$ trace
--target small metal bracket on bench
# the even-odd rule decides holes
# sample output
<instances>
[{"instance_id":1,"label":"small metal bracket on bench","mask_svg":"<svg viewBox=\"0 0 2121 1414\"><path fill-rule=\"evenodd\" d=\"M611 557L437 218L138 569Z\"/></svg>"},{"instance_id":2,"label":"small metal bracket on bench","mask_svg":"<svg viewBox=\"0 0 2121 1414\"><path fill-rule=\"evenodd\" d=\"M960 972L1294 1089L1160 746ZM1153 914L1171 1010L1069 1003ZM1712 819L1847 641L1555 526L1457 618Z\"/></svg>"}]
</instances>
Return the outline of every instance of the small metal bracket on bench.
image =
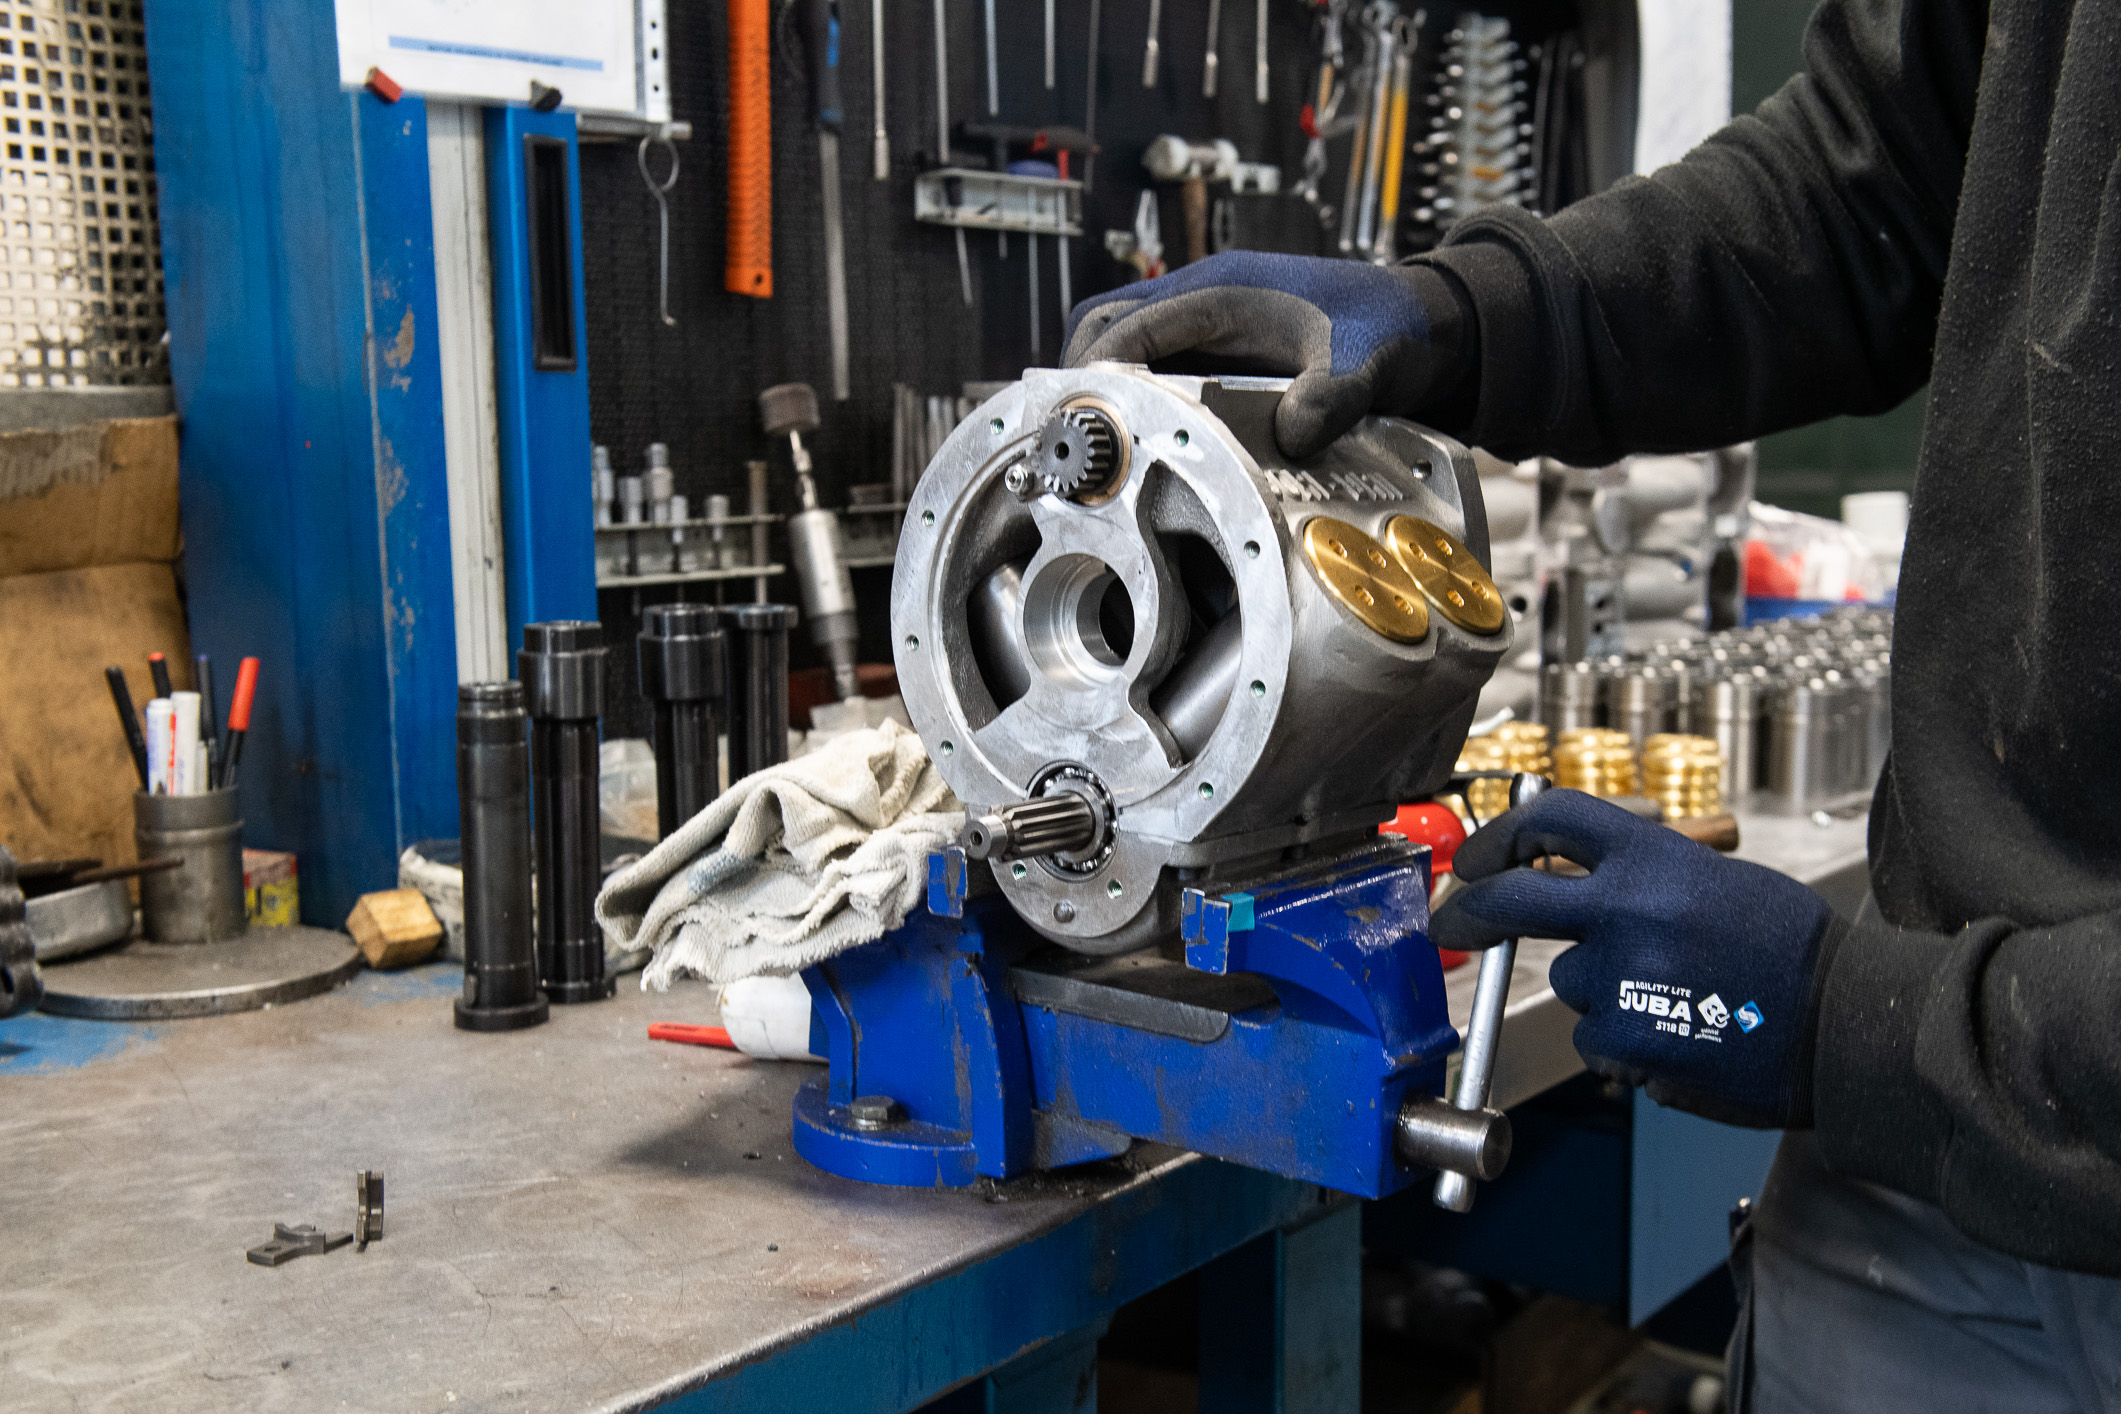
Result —
<instances>
[{"instance_id":1,"label":"small metal bracket on bench","mask_svg":"<svg viewBox=\"0 0 2121 1414\"><path fill-rule=\"evenodd\" d=\"M356 1171L356 1224L355 1235L357 1252L364 1251L370 1242L380 1240L384 1233L384 1209L385 1175L376 1171Z\"/></svg>"},{"instance_id":2,"label":"small metal bracket on bench","mask_svg":"<svg viewBox=\"0 0 2121 1414\"><path fill-rule=\"evenodd\" d=\"M246 1260L252 1264L269 1267L276 1267L303 1255L321 1255L353 1242L352 1233L325 1233L308 1224L293 1226L276 1222L272 1241L246 1250Z\"/></svg>"}]
</instances>

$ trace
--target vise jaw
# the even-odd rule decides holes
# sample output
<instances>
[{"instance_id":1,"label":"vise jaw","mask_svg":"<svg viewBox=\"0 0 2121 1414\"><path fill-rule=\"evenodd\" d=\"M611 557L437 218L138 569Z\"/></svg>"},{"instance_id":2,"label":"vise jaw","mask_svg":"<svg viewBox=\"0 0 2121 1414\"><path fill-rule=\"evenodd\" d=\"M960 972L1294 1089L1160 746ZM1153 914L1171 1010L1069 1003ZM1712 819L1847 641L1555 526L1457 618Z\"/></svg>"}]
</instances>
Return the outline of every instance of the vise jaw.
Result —
<instances>
[{"instance_id":1,"label":"vise jaw","mask_svg":"<svg viewBox=\"0 0 2121 1414\"><path fill-rule=\"evenodd\" d=\"M1430 865L1427 848L1381 837L1259 877L1187 887L1179 939L1116 956L1095 957L1057 947L1025 925L999 892L975 893L958 850L932 858L930 904L889 935L804 971L814 1010L812 1050L829 1058L829 1073L806 1082L795 1101L794 1145L813 1165L854 1179L905 1186L959 1186L1118 1155L1137 1139L1155 1141L1375 1199L1423 1178L1426 1171L1402 1157L1402 1110L1421 1110L1440 1090L1457 1036L1447 1018L1441 968L1427 936Z\"/></svg>"}]
</instances>

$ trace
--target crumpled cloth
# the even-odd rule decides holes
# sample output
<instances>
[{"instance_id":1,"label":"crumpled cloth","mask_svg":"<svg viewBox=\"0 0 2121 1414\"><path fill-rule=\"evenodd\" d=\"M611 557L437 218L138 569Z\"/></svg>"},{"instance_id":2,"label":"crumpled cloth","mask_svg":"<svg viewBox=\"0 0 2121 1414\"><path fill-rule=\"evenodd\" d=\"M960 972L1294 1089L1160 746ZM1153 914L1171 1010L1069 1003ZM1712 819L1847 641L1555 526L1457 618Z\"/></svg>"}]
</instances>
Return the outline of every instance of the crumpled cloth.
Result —
<instances>
[{"instance_id":1,"label":"crumpled cloth","mask_svg":"<svg viewBox=\"0 0 2121 1414\"><path fill-rule=\"evenodd\" d=\"M898 926L925 894L927 857L955 840L966 820L961 807L935 768L918 736L888 719L878 727L846 733L814 753L747 776L636 862L614 873L597 897L595 912L612 952L652 949L641 985L665 991L673 977L696 976L720 985L757 974L785 975L867 942Z\"/></svg>"}]
</instances>

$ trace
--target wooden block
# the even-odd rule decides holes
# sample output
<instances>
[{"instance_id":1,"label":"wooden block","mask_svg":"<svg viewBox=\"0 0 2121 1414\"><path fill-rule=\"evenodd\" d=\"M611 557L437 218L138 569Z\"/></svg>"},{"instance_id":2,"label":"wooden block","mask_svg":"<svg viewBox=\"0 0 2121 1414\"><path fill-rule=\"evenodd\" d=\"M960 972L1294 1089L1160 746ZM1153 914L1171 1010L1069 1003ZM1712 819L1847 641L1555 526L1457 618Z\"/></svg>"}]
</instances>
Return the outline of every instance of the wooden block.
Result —
<instances>
[{"instance_id":1,"label":"wooden block","mask_svg":"<svg viewBox=\"0 0 2121 1414\"><path fill-rule=\"evenodd\" d=\"M422 894L417 889L395 889L362 895L347 919L346 927L372 968L391 969L408 966L424 960L437 949L444 931Z\"/></svg>"},{"instance_id":2,"label":"wooden block","mask_svg":"<svg viewBox=\"0 0 2121 1414\"><path fill-rule=\"evenodd\" d=\"M1733 852L1740 843L1738 823L1730 813L1684 818L1668 822L1670 827L1692 839L1720 852Z\"/></svg>"}]
</instances>

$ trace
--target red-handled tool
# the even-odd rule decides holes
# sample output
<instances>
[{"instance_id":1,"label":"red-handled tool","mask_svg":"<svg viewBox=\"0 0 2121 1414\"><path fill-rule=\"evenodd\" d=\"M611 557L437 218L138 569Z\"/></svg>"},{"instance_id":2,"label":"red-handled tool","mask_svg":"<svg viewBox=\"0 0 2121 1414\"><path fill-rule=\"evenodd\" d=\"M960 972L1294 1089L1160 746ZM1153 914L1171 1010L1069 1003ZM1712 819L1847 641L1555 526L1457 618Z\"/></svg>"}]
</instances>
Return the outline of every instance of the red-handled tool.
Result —
<instances>
[{"instance_id":1,"label":"red-handled tool","mask_svg":"<svg viewBox=\"0 0 2121 1414\"><path fill-rule=\"evenodd\" d=\"M726 1049L737 1049L726 1028L681 1023L659 1022L648 1025L648 1039L708 1046Z\"/></svg>"},{"instance_id":2,"label":"red-handled tool","mask_svg":"<svg viewBox=\"0 0 2121 1414\"><path fill-rule=\"evenodd\" d=\"M243 743L249 724L259 668L259 658L246 657L241 660L227 721L227 744L217 786L224 789L233 788L237 783L237 771Z\"/></svg>"}]
</instances>

